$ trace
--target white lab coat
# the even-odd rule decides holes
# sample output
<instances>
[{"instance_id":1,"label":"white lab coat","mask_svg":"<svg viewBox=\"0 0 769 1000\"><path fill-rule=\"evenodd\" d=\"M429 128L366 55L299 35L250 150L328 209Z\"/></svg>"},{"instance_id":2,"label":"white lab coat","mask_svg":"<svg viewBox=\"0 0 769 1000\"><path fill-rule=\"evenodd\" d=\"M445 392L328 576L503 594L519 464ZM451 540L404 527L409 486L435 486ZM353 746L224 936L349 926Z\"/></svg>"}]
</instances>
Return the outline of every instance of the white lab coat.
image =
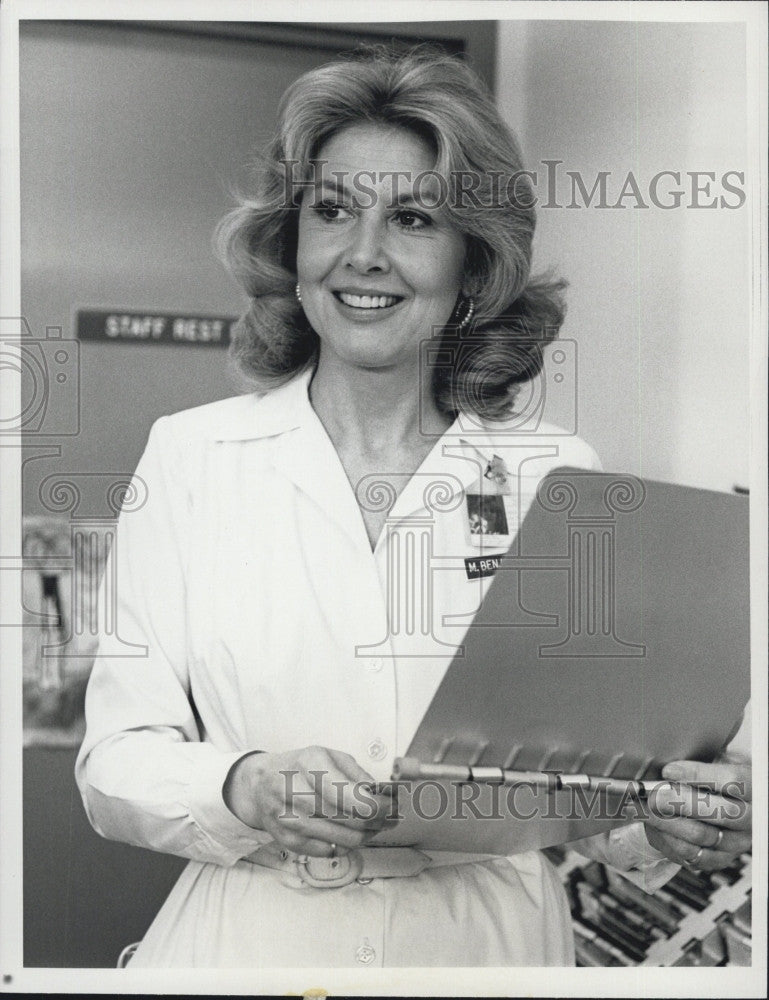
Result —
<instances>
[{"instance_id":1,"label":"white lab coat","mask_svg":"<svg viewBox=\"0 0 769 1000\"><path fill-rule=\"evenodd\" d=\"M222 798L222 787L231 765L250 749L280 751L316 744L348 752L379 781L389 779L394 758L406 749L466 628L443 617L474 613L490 580L469 580L463 559L480 554L469 538L462 492L476 482L496 452L506 459L522 517L542 476L558 465L598 468L595 453L580 439L550 426L485 425L462 415L439 441L397 498L388 525L372 552L356 500L338 457L308 399L308 372L276 391L228 399L158 420L136 472L139 497L146 484L147 501L122 516L113 558L119 650L114 635L101 647L114 655L97 657L86 697L87 733L75 769L90 821L105 836L191 859L131 963L135 966L402 966L569 965L574 959L570 919L563 889L551 865L538 851L326 891L301 886L295 879L241 860L269 838L231 815ZM416 612L422 623L393 622L387 538L408 523L430 540L432 600ZM652 849L637 824L594 839L585 848L653 889L676 869ZM383 497L373 486L366 503Z\"/></svg>"}]
</instances>

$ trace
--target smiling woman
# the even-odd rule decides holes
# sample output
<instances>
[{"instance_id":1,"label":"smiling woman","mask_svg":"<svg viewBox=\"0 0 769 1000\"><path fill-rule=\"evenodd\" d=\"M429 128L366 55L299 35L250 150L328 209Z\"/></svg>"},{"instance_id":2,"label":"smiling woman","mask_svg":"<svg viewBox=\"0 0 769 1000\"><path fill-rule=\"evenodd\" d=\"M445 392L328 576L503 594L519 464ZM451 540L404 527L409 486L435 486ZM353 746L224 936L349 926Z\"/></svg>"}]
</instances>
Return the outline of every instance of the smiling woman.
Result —
<instances>
[{"instance_id":1,"label":"smiling woman","mask_svg":"<svg viewBox=\"0 0 769 1000\"><path fill-rule=\"evenodd\" d=\"M379 52L310 72L289 88L260 190L224 221L220 246L252 298L233 351L258 390L158 420L136 473L147 485L147 504L123 517L111 556L122 639L148 651L143 657L97 656L86 702L87 730L76 771L90 820L102 835L186 857L190 862L134 955L131 966L263 967L571 965L575 959L570 914L558 875L539 851L504 857L477 854L470 834L459 853L378 846L377 835L398 824L398 801L391 780L395 758L405 753L489 585L496 558L508 549L543 477L558 465L597 469L595 452L575 435L549 425L522 426L512 409L516 386L540 370L543 346L556 336L562 313L559 284L532 281L529 274L534 217L516 144L478 80L460 61L423 52L398 57ZM722 868L750 841L747 826L721 831L680 817L651 832L656 851L638 822L582 842L580 849L622 869L649 890L664 883L681 860ZM716 788L744 773L729 765L711 775ZM298 166L301 198L287 182ZM517 456L515 474L500 456Z\"/></svg>"}]
</instances>

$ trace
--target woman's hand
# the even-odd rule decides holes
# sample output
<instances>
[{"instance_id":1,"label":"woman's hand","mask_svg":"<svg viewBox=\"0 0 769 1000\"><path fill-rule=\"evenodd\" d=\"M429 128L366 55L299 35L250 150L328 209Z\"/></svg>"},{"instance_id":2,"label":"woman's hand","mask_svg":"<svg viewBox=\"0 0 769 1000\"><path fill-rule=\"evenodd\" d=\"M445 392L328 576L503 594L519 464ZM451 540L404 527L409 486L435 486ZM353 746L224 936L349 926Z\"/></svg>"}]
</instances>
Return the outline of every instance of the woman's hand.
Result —
<instances>
[{"instance_id":1,"label":"woman's hand","mask_svg":"<svg viewBox=\"0 0 769 1000\"><path fill-rule=\"evenodd\" d=\"M324 747L314 746L277 754L253 753L241 758L229 772L223 791L224 800L231 812L249 826L266 831L280 846L297 853L325 857L344 854L368 841L388 823L395 822L394 799L389 795L373 793L375 781L350 755Z\"/></svg>"},{"instance_id":2,"label":"woman's hand","mask_svg":"<svg viewBox=\"0 0 769 1000\"><path fill-rule=\"evenodd\" d=\"M750 849L752 841L752 810L751 763L744 758L731 754L721 762L709 764L693 761L673 761L662 769L662 777L675 783L669 788L663 788L651 797L642 817L649 843L672 860L693 870L712 871L727 867L741 854Z\"/></svg>"}]
</instances>

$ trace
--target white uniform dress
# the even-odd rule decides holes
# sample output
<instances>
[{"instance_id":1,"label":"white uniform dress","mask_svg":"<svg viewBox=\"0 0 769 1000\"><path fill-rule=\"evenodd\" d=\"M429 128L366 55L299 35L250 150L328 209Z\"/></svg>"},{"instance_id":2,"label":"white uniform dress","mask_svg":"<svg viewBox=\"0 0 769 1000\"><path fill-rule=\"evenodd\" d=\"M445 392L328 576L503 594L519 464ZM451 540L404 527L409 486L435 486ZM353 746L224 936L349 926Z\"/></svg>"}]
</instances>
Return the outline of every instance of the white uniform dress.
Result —
<instances>
[{"instance_id":1,"label":"white uniform dress","mask_svg":"<svg viewBox=\"0 0 769 1000\"><path fill-rule=\"evenodd\" d=\"M578 438L553 428L487 424L461 414L405 485L390 512L387 528L372 551L354 493L331 443L308 400L308 372L264 396L245 395L162 418L155 424L136 474L137 510L124 509L113 556L118 636L103 637L86 700L87 733L75 771L90 821L102 835L191 859L132 960L132 966L218 967L482 966L574 964L573 942L567 900L554 869L538 851L331 889L310 888L288 875L242 860L270 837L239 822L222 801L222 785L231 766L248 750L282 751L318 744L349 753L380 782L389 779L394 757L403 755L490 580L469 578L464 559L480 554L469 537L463 491L471 489L496 454L505 460L522 517L542 476L558 465L598 468L596 454ZM588 853L614 864L650 890L676 870L649 846L638 823L582 844ZM432 600L395 615L391 538L410 523L427 549ZM366 503L387 502L374 482L358 484Z\"/></svg>"}]
</instances>

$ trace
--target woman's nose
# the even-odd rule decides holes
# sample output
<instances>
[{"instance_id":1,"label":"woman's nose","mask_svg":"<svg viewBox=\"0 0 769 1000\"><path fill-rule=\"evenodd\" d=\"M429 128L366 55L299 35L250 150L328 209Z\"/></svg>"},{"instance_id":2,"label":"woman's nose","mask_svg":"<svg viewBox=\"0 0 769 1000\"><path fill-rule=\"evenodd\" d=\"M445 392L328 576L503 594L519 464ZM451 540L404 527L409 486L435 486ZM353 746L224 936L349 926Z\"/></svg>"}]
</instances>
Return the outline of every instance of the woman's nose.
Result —
<instances>
[{"instance_id":1,"label":"woman's nose","mask_svg":"<svg viewBox=\"0 0 769 1000\"><path fill-rule=\"evenodd\" d=\"M361 273L369 273L375 271L385 272L390 269L385 244L386 235L379 220L375 218L366 217L366 212L362 212L351 235L351 241L346 251L344 263Z\"/></svg>"}]
</instances>

